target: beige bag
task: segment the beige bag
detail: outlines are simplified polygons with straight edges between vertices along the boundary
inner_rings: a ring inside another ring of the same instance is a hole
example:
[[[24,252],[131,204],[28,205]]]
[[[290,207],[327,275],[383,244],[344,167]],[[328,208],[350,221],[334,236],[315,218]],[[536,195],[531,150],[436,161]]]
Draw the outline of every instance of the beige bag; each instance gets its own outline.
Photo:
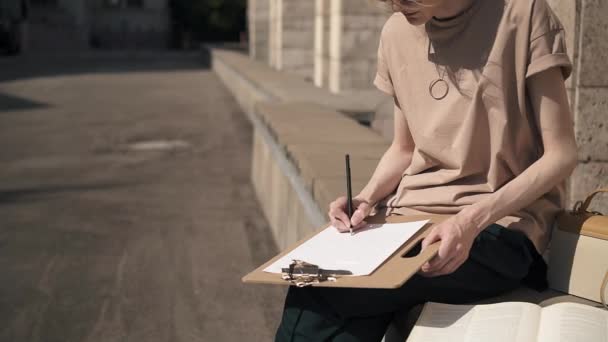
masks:
[[[549,264],[548,275],[550,287],[554,289],[601,303],[608,308],[606,301],[606,286],[608,282],[608,216],[604,216],[600,213],[587,211],[593,197],[602,192],[608,192],[608,187],[591,193],[584,202],[578,202],[572,211],[567,211],[558,216],[552,237],[549,255]]]

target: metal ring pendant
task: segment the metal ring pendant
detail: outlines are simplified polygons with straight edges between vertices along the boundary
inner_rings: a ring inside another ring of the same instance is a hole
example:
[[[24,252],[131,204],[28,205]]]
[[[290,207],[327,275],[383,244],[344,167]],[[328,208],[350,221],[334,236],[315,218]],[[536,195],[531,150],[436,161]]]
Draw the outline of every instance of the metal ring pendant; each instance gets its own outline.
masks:
[[[430,83],[429,88],[429,92],[432,98],[436,100],[440,100],[444,98],[448,95],[449,91],[449,85],[445,80],[440,78],[435,80]]]

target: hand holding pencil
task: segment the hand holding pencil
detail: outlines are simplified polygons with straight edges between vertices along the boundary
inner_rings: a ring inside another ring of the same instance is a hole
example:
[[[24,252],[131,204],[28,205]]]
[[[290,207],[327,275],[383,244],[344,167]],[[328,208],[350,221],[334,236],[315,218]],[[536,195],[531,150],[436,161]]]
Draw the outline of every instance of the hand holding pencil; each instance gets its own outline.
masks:
[[[367,224],[364,220],[371,212],[371,207],[367,201],[354,197],[352,202],[354,211],[350,220],[348,219],[347,208],[347,196],[341,196],[330,204],[328,214],[332,225],[337,228],[341,232],[349,232],[351,227],[355,232]]]
[[[362,199],[352,197],[352,190],[350,172],[350,159],[349,155],[345,155],[346,169],[346,185],[347,195],[340,197],[331,203],[328,214],[331,221],[332,225],[342,232],[349,231],[352,236],[353,232],[366,224],[364,220],[369,214],[371,210],[371,207],[368,202]]]

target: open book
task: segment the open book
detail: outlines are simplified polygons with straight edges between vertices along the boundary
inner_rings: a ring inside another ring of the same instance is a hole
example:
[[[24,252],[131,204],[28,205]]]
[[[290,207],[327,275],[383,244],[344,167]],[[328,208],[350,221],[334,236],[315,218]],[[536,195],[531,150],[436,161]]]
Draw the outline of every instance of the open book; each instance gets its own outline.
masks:
[[[503,303],[482,305],[454,305],[434,303],[426,304],[407,342],[434,342],[438,341],[463,342],[562,342],[608,342],[608,311],[602,309],[575,303],[564,303],[554,304],[544,308],[534,304],[519,302],[507,302]]]

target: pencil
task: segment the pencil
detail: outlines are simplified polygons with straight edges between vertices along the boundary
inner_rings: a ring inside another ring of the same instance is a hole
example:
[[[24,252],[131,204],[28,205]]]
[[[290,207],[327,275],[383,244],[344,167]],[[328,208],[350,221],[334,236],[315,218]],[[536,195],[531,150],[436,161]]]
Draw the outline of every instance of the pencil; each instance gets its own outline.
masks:
[[[351,181],[350,162],[350,158],[348,154],[347,153],[345,157],[346,166],[346,170],[347,192],[347,208],[349,220],[352,218],[353,212],[352,194]],[[352,226],[350,222],[349,221],[349,226],[350,234],[352,235],[354,234]]]

